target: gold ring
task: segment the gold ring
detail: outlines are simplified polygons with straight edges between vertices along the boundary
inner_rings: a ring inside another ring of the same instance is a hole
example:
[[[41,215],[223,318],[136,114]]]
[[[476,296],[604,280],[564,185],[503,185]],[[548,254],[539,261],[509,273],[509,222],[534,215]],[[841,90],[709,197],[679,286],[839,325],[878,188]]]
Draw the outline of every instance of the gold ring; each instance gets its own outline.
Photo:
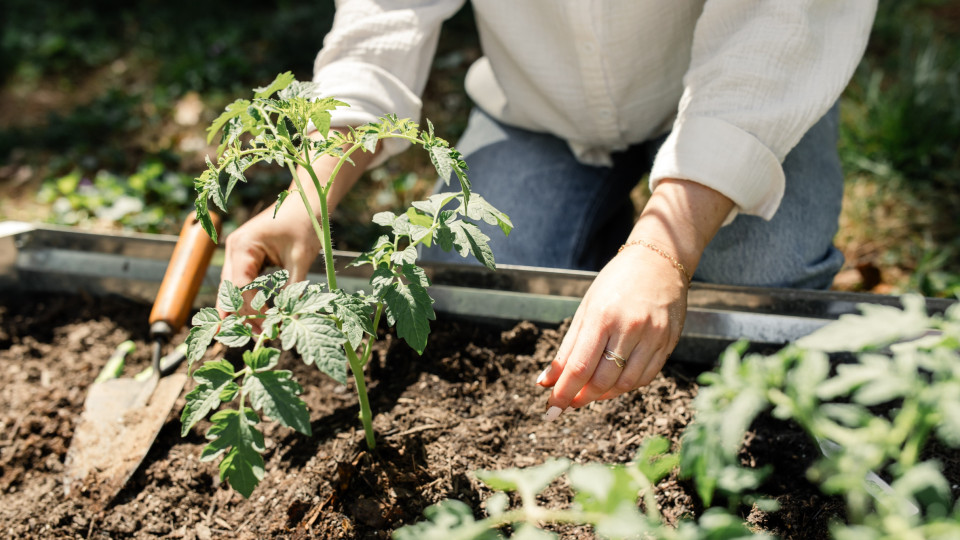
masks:
[[[626,364],[626,359],[614,352],[608,349],[604,349],[603,353],[603,357],[608,360],[614,361],[619,368],[623,368]]]

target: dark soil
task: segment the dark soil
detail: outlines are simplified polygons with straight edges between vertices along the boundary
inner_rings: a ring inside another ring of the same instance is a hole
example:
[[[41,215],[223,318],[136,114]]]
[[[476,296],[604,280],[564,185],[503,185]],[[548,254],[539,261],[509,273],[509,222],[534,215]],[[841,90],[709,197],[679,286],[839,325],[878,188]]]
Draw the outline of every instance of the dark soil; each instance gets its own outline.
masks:
[[[504,329],[468,321],[438,320],[434,325],[430,344],[421,358],[389,334],[378,342],[368,375],[378,443],[376,452],[366,451],[353,388],[339,385],[291,356],[284,360],[303,386],[315,436],[311,438],[267,424],[266,477],[248,501],[219,481],[216,464],[199,462],[205,421],[184,438],[179,437],[182,395],[143,463],[111,505],[98,512],[86,495],[63,496],[64,458],[81,411],[86,390],[118,343],[131,338],[139,347],[129,360],[126,377],[149,364],[147,321],[150,307],[114,298],[50,296],[0,297],[0,527],[0,536],[15,538],[388,538],[392,529],[421,519],[423,508],[448,497],[463,500],[477,509],[490,492],[471,476],[471,470],[537,465],[550,457],[565,457],[578,462],[627,462],[646,436],[663,435],[675,444],[692,414],[689,406],[697,390],[695,369],[685,365],[670,365],[651,385],[634,394],[571,411],[549,426],[541,421],[547,394],[533,382],[556,350],[563,328],[542,328],[526,322]],[[770,515],[747,507],[741,512],[758,528],[789,538],[825,538],[826,523],[841,511],[838,502],[822,495],[804,479],[804,470],[816,458],[816,450],[795,427],[764,418],[753,427],[743,454],[744,462],[757,465],[772,464],[779,472],[765,489],[780,500],[781,510]],[[661,512],[671,522],[696,515],[700,509],[693,485],[670,476],[656,487]],[[571,503],[571,491],[560,481],[544,492],[543,502],[558,507]],[[565,538],[593,538],[588,529],[554,528]]]

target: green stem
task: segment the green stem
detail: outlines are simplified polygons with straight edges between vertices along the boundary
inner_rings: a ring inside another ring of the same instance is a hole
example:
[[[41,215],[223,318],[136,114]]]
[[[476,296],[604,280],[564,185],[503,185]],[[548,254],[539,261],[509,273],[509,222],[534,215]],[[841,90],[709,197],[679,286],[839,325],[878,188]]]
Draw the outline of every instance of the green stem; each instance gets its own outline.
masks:
[[[362,365],[351,345],[348,342],[345,347],[349,365],[355,381],[360,405],[360,418],[364,428],[366,440],[368,448],[372,450],[376,447],[376,443],[372,426],[372,415],[367,394],[363,369]]]
[[[299,194],[304,205],[311,220],[311,223],[318,238],[322,240],[325,238],[323,225],[317,219],[306,193],[303,189],[302,185],[294,165],[287,163],[290,170]],[[322,207],[326,206],[324,195],[322,192],[320,198]],[[326,228],[327,233],[325,237],[329,237],[329,224]],[[324,246],[324,254],[328,250]],[[312,170],[308,168],[307,170],[311,170],[311,175],[313,175]],[[334,285],[331,285],[331,290]]]
[[[383,307],[383,302],[378,302],[373,323],[373,329],[374,333],[369,337],[360,361],[361,368],[365,366],[369,360],[372,349],[372,344],[376,339],[376,333]]]

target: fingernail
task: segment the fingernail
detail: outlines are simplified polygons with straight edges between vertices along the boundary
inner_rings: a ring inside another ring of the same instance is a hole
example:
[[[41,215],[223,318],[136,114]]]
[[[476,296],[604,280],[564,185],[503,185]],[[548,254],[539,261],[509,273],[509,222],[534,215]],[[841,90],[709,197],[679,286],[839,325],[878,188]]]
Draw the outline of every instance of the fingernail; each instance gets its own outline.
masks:
[[[558,418],[563,411],[564,410],[556,406],[552,406],[545,414],[543,418],[544,422],[551,422]]]
[[[543,370],[539,375],[536,381],[536,384],[541,384],[546,378],[548,374],[549,368],[549,367]]]
[[[568,407],[562,412],[567,413],[569,413],[572,409],[573,411],[573,407]]]

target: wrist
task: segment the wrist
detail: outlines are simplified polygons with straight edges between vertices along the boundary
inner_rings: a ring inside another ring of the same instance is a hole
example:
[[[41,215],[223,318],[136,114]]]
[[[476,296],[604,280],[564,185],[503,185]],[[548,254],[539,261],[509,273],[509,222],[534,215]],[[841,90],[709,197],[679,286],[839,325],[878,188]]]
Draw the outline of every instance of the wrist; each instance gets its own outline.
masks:
[[[719,192],[695,182],[677,179],[664,179],[659,183],[628,238],[627,243],[641,241],[657,247],[675,259],[676,263],[683,267],[687,276],[692,276],[705,249],[735,205],[731,200]]]

